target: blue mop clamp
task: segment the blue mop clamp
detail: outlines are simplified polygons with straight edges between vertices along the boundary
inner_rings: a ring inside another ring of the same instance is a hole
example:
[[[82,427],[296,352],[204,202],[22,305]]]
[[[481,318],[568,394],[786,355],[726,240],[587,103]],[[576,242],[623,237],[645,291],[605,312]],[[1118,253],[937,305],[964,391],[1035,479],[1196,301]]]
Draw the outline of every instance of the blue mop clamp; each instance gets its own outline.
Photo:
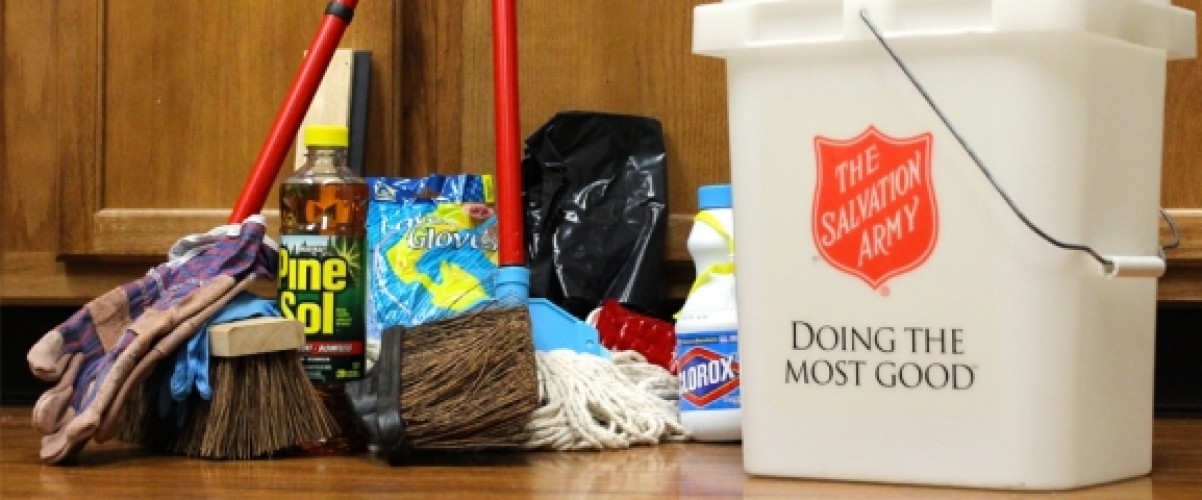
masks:
[[[549,351],[557,349],[568,349],[576,352],[598,356],[607,359],[611,358],[609,351],[600,343],[599,334],[596,328],[568,313],[558,306],[544,298],[529,299],[529,270],[524,267],[514,266],[505,266],[498,268],[495,296],[500,300],[519,300],[528,305],[532,326],[532,335],[534,346],[538,351]]]
[[[519,301],[527,305],[532,326],[533,347],[541,351],[563,349],[610,358],[609,352],[600,344],[598,330],[544,299],[529,299],[529,270],[524,267],[521,171],[520,165],[522,156],[518,99],[516,12],[516,0],[492,0],[493,68],[498,196],[497,203],[499,238],[498,259],[500,263],[497,276],[495,296],[499,301]]]

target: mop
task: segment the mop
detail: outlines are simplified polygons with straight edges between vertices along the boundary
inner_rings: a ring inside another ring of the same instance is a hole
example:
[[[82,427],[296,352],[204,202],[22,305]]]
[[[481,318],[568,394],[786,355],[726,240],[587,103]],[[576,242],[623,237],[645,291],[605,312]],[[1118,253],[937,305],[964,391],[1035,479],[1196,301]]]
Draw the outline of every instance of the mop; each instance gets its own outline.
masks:
[[[395,326],[383,330],[378,359],[366,379],[346,385],[348,395],[371,446],[393,464],[410,463],[429,453],[505,449],[609,449],[684,437],[684,433],[665,398],[677,390],[674,377],[636,355],[618,354],[616,364],[599,342],[596,330],[545,300],[528,298],[529,274],[524,265],[519,133],[517,107],[515,10],[513,0],[493,0],[493,18],[496,106],[498,266],[494,299],[475,310],[413,327]]]
[[[531,435],[523,446],[528,449],[620,449],[636,444],[654,444],[668,440],[681,440],[687,436],[671,402],[677,389],[675,378],[666,370],[648,363],[638,353],[622,352],[611,354],[599,343],[597,330],[547,300],[529,298],[529,272],[525,265],[522,204],[521,147],[518,96],[516,13],[514,0],[492,0],[494,84],[499,238],[497,293],[498,297],[512,297],[527,303],[531,319],[540,381],[541,403],[526,426]]]

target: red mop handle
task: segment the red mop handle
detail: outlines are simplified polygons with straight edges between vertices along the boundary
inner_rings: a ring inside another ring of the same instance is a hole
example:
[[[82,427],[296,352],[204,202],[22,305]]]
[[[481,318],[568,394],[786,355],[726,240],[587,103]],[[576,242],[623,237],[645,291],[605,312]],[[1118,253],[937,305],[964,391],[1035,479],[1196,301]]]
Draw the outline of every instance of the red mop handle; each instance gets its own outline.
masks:
[[[261,211],[298,130],[344,32],[351,20],[358,0],[334,0],[329,3],[317,32],[312,41],[289,91],[262,147],[229,218],[228,223],[240,223],[246,218]]]
[[[524,250],[523,217],[521,206],[521,146],[518,98],[516,12],[514,0],[492,0],[493,56],[495,111],[497,199],[499,242],[498,262],[500,266],[525,266]]]

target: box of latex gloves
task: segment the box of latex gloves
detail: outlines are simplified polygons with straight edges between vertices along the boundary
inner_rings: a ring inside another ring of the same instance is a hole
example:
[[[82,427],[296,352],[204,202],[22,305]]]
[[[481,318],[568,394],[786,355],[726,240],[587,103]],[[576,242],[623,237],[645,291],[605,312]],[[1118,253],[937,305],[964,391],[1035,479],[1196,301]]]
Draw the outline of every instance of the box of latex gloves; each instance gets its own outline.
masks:
[[[491,206],[493,195],[491,177],[471,174],[445,176],[437,174],[422,178],[367,178],[371,195],[368,212],[368,257],[367,336],[369,365],[375,358],[383,329],[394,326],[411,327],[460,314],[491,299],[494,294],[493,275],[497,266],[496,216]]]

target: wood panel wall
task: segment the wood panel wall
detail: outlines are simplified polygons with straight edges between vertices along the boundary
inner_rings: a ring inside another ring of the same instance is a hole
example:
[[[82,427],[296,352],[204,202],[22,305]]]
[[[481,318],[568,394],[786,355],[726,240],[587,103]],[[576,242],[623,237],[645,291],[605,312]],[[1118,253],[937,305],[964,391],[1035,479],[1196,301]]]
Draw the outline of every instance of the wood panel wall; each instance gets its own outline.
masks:
[[[562,110],[587,110],[648,116],[662,121],[668,153],[672,242],[667,258],[673,261],[689,260],[682,244],[696,207],[696,190],[700,185],[729,181],[724,65],[722,61],[691,54],[692,7],[703,2],[692,0],[575,0],[568,2],[527,0],[518,2],[520,114],[524,138]],[[489,2],[452,2],[422,0],[405,2],[402,16],[403,56],[403,170],[411,172],[491,172],[494,158],[490,15]]]
[[[1160,279],[1159,294],[1162,302],[1197,304],[1202,303],[1202,59],[1169,61],[1167,76],[1162,174],[1162,205],[1176,219],[1182,238],[1180,248],[1168,251],[1169,271]],[[1173,4],[1198,12],[1202,7],[1202,0],[1173,0]],[[1161,242],[1168,242],[1172,240],[1167,226],[1162,223]]]
[[[79,303],[140,274],[159,257],[139,250],[122,258],[121,248],[163,248],[177,236],[208,228],[232,203],[300,58],[326,0],[236,0],[231,2],[80,0],[68,2],[4,2],[0,12],[3,48],[0,161],[0,299],[9,303]],[[522,134],[527,136],[559,110],[582,109],[651,116],[662,121],[668,146],[671,221],[668,252],[679,297],[692,275],[684,245],[698,185],[729,180],[724,63],[691,54],[692,8],[703,0],[522,0],[518,2]],[[374,50],[368,173],[419,176],[431,172],[489,172],[493,162],[491,63],[488,1],[364,0],[342,46]],[[1179,216],[1185,238],[1183,249],[1171,252],[1170,274],[1160,282],[1162,299],[1202,301],[1202,98],[1202,63],[1191,60],[1170,63],[1166,118],[1163,204]],[[137,218],[147,214],[170,222],[145,231]],[[1176,4],[1197,10],[1201,0],[1175,0]]]
[[[232,2],[83,0],[41,3],[3,2],[3,154],[3,175],[0,298],[10,303],[78,303],[144,273],[149,264],[159,263],[173,239],[223,223],[242,186],[325,9],[327,0],[239,0]],[[366,1],[340,45],[373,51],[367,159],[371,165],[399,165],[399,69],[398,2]]]
[[[663,121],[669,155],[671,221],[667,259],[685,265],[689,257],[683,245],[696,204],[695,195],[698,186],[730,180],[723,61],[691,54],[692,8],[705,0],[525,0],[518,2],[519,67],[521,92],[521,129],[526,136],[559,110],[586,109],[652,116]],[[437,0],[405,1],[401,20],[404,51],[402,133],[404,172],[490,171],[492,160],[492,108],[488,2],[445,2]],[[1202,167],[1202,61],[1193,59],[1170,62],[1168,74],[1162,204],[1174,215],[1183,237],[1181,248],[1169,251],[1170,270],[1160,283],[1162,301],[1202,302]],[[1201,0],[1173,0],[1175,4],[1197,11]],[[677,282],[692,275],[687,266],[673,268]],[[1171,241],[1167,224],[1162,226],[1162,241]],[[686,292],[677,283],[675,294]]]
[[[1165,137],[1162,176],[1169,181],[1162,185],[1162,203],[1165,207],[1182,209],[1187,208],[1202,208],[1202,63],[1197,59],[1170,61],[1168,66],[1165,113]],[[1174,0],[1174,4],[1196,11],[1202,8],[1202,0]]]

